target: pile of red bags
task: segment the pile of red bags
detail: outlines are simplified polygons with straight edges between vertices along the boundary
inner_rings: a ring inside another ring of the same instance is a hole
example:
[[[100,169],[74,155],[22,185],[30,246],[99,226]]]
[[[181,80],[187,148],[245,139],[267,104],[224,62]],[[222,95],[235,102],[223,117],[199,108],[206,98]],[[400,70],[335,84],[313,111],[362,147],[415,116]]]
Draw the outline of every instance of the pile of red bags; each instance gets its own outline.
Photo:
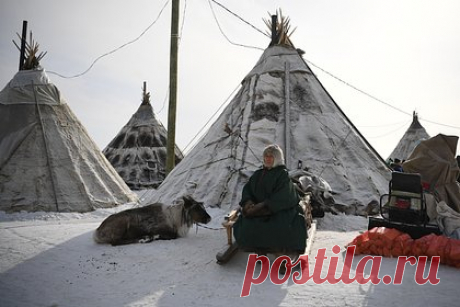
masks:
[[[440,256],[440,260],[442,264],[453,266],[460,268],[460,240],[450,238],[433,234],[428,235],[415,240],[407,234],[396,229],[383,227],[375,227],[358,236],[346,246],[356,245],[355,255],[359,254],[378,255],[387,257],[410,256],[426,256],[430,257],[435,256]]]

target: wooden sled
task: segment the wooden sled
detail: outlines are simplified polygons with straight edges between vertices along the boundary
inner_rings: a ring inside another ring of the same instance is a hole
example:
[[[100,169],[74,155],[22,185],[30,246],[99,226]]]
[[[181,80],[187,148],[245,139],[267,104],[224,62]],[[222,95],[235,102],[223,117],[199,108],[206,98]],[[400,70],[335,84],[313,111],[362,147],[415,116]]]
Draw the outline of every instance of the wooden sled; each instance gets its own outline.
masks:
[[[237,242],[233,242],[233,225],[237,220],[240,214],[240,210],[232,210],[225,218],[222,224],[226,229],[227,239],[227,245],[220,251],[216,254],[217,264],[224,264],[228,262],[238,250]]]
[[[232,210],[225,218],[222,224],[226,229],[227,239],[227,243],[225,247],[220,251],[216,255],[216,259],[218,264],[224,264],[231,260],[233,256],[237,253],[239,249],[237,243],[233,241],[233,226],[235,222],[236,222],[240,215],[240,210]],[[307,244],[304,254],[308,254],[312,244],[315,231],[316,231],[316,222],[312,219],[310,198],[311,200],[311,194],[306,194],[301,198],[300,204],[302,208],[305,213],[305,217],[307,228],[308,233]]]

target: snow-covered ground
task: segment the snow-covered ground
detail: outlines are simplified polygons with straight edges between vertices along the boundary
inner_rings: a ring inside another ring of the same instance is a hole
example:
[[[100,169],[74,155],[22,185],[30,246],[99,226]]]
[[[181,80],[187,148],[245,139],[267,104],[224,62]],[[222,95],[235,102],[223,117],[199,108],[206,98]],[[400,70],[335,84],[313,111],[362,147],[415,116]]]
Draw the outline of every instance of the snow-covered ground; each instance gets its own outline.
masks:
[[[259,285],[253,285],[249,296],[240,298],[246,268],[247,254],[241,252],[225,265],[218,265],[215,260],[215,254],[226,245],[226,233],[220,226],[224,213],[218,209],[208,209],[214,218],[207,229],[200,227],[191,229],[188,237],[169,241],[156,241],[145,244],[134,244],[115,247],[95,244],[92,239],[92,233],[107,215],[127,208],[127,206],[82,214],[36,213],[6,214],[0,212],[0,306],[10,307],[15,306],[112,306],[245,306],[454,306],[458,304],[457,292],[460,281],[460,270],[441,264],[437,276],[441,281],[436,285],[417,285],[414,280],[415,268],[407,264],[402,285],[366,284],[314,284],[312,280],[298,286],[290,279],[282,285],[273,285],[269,279]],[[362,217],[327,215],[317,221],[317,229],[311,249],[309,263],[312,271],[318,249],[326,248],[326,256],[335,256],[330,249],[336,244],[342,248],[367,227],[367,219]],[[394,275],[396,259],[384,258],[379,276]],[[352,275],[357,263],[362,256],[355,256],[353,263]],[[343,257],[340,253],[338,271],[342,269]],[[323,265],[322,276],[326,274],[328,266]]]

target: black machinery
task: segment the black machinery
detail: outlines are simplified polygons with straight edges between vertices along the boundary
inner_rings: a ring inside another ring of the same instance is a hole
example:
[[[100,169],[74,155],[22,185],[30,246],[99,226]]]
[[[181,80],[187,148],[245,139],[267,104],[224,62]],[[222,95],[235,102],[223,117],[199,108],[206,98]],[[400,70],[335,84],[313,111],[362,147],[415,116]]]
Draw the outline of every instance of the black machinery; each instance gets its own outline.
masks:
[[[422,182],[420,174],[414,173],[392,172],[392,177],[389,183],[389,193],[381,196],[380,201],[380,217],[369,217],[368,230],[377,227],[381,227],[394,228],[409,234],[414,240],[430,233],[441,234],[438,225],[428,224],[428,220],[426,204]]]

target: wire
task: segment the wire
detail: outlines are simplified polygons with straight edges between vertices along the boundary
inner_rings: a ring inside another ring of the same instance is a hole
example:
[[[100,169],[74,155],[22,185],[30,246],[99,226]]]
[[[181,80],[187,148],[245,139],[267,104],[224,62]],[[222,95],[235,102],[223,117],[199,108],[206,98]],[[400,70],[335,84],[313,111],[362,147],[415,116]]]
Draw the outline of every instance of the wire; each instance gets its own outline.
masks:
[[[211,9],[211,11],[219,29],[221,33],[227,40],[230,43],[237,46],[249,48],[260,50],[264,50],[263,48],[252,46],[235,43],[231,41],[228,37],[223,31],[217,18],[211,3],[212,0],[208,0],[209,5]],[[215,2],[214,0],[213,2]]]
[[[132,40],[96,58],[92,63],[86,70],[81,73],[71,76],[65,76],[56,72],[52,71],[47,71],[48,73],[56,75],[62,78],[70,79],[79,77],[89,72],[98,61],[103,58],[118,51],[123,48],[137,41],[156,23],[159,19],[168,3],[169,3],[169,0],[167,0],[160,11],[157,17],[139,36]]]
[[[179,39],[179,46],[182,38],[182,36],[183,30],[185,22],[186,11],[187,7],[187,1],[185,0],[184,3],[183,15],[182,22],[180,30]]]
[[[330,76],[334,78],[357,91],[363,94],[392,108],[404,114],[409,115],[412,117],[412,114],[395,107],[383,101],[368,93],[361,90],[347,82],[339,78],[318,66],[312,62],[306,59],[305,60],[306,62],[319,69],[323,72]]]
[[[456,129],[460,129],[460,127],[456,126],[449,125],[436,122],[422,118],[418,118],[422,121],[428,122],[434,124],[442,126]]]
[[[185,0],[184,3],[183,15],[182,22],[180,30],[178,46],[180,49],[180,45],[182,37],[183,30],[185,22],[185,18],[187,9],[187,1]],[[169,93],[170,88],[168,85],[168,88],[166,92],[165,97],[163,101],[162,106],[159,111],[154,114],[158,115],[161,113],[165,106],[167,98]]]
[[[371,98],[372,99],[377,101],[385,105],[406,115],[413,116],[413,114],[402,110],[366,92],[345,81],[329,72],[318,66],[312,62],[306,59],[304,60],[316,68],[317,68],[326,74],[343,83],[347,86]],[[456,126],[449,125],[436,122],[425,119],[419,119],[427,122],[438,125],[452,128],[456,129],[460,129],[460,127]]]
[[[370,137],[368,138],[379,138],[392,134],[397,131],[401,129],[406,126],[408,126],[410,122],[407,122],[397,128],[393,130],[382,135]]]
[[[360,125],[356,127],[365,128],[375,128],[386,127],[399,125],[404,124],[404,125],[407,124],[407,121],[403,121],[405,122],[391,123],[393,124],[377,125],[368,126],[366,125]]]
[[[53,74],[66,79],[76,78],[84,75],[89,72],[98,61],[103,58],[114,53],[127,46],[137,41],[158,21],[167,5],[169,4],[170,0],[166,0],[157,17],[139,36],[132,40],[96,58],[88,68],[81,73],[71,76],[65,76],[53,71],[47,71],[48,73]],[[217,25],[221,33],[227,40],[231,44],[242,47],[260,50],[265,50],[262,48],[245,45],[232,42],[224,32],[221,27],[211,3],[212,2],[219,6],[240,20],[265,36],[269,37],[267,34],[242,18],[237,14],[233,12],[223,5],[215,0],[208,0],[210,8]],[[349,87],[393,109],[406,115],[412,116],[412,114],[407,112],[392,105],[362,90],[338,77],[315,64],[309,60],[305,59],[306,62]],[[420,119],[421,120],[433,124],[456,129],[460,129],[460,127],[436,122],[426,119]],[[185,22],[185,18],[187,6],[187,2],[185,0],[182,23],[179,37],[181,38]],[[163,105],[158,114],[164,109],[166,98],[163,102]],[[185,147],[187,148],[195,138]],[[209,120],[200,131],[209,123]],[[212,117],[216,115],[213,113]]]
[[[391,108],[406,115],[412,116],[412,114],[396,107],[368,93],[364,91],[345,81],[322,68],[310,61],[305,59],[306,62],[317,68],[328,75],[343,83],[347,86]],[[262,48],[247,46],[233,43],[225,34],[222,29],[218,21],[213,8],[212,9],[211,1],[224,9],[257,31],[261,33],[265,36],[269,37],[269,35],[265,33],[230,10],[215,0],[208,0],[212,13],[222,35],[232,44],[239,46],[254,48],[258,49],[263,50]],[[419,119],[427,122],[438,125],[452,128],[456,129],[460,129],[460,127],[444,124],[429,120],[425,119]]]
[[[237,44],[231,41],[223,31],[218,21],[215,13],[211,3],[212,2],[216,4],[224,9],[228,12],[233,15],[246,24],[250,26],[257,31],[263,34],[264,36],[269,37],[269,35],[248,22],[238,15],[220,3],[215,0],[208,0],[208,2],[215,20],[221,33],[231,44],[239,46],[258,49],[263,50],[262,48]],[[338,77],[329,72],[310,61],[305,59],[306,62],[319,69],[323,72],[339,81],[343,83],[347,86],[391,108],[406,115],[412,116],[412,114],[396,107],[368,93],[360,89]],[[447,127],[456,129],[460,129],[460,127],[444,124],[429,120],[425,119],[419,119],[427,122],[434,124]]]
[[[167,98],[168,98],[169,92],[169,86],[168,89],[166,92],[163,102],[161,109],[157,112],[156,113],[158,116],[161,113],[165,106]]]
[[[209,123],[214,116],[218,113],[227,102],[238,89],[239,88],[241,84],[238,84],[238,85],[227,98],[211,116],[208,120],[197,133],[185,147],[183,150],[184,153],[186,150]]]
[[[245,23],[250,26],[257,31],[268,37],[269,37],[269,35],[256,27],[250,23],[241,18],[241,17],[224,6],[220,3],[214,0],[210,0],[221,7],[239,19]]]

